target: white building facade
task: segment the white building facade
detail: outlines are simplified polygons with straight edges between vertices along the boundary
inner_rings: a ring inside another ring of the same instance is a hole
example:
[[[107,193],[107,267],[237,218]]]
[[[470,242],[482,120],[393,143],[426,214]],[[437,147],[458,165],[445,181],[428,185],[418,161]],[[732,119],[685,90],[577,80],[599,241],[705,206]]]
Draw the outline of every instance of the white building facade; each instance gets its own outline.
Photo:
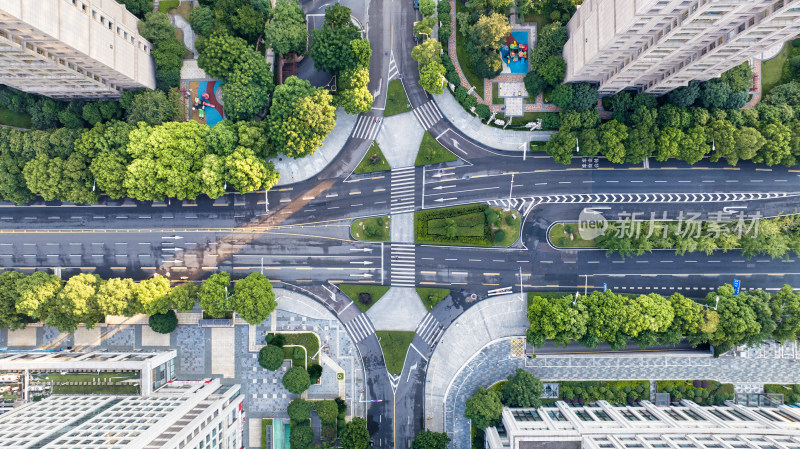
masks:
[[[118,98],[122,91],[140,88],[156,88],[155,67],[150,52],[153,45],[139,35],[137,18],[114,0],[0,0],[0,83],[27,92],[65,100]]]
[[[587,449],[800,449],[800,410],[783,405],[771,407],[747,407],[728,402],[722,406],[700,406],[684,399],[679,405],[658,406],[644,400],[634,406],[616,406],[602,400],[592,405],[574,407],[560,400],[554,406],[535,409],[503,409],[501,426],[486,429],[486,448],[491,449],[532,449],[536,448]]]
[[[219,379],[197,381],[172,382],[147,397],[84,395],[51,396],[39,402],[31,403],[0,416],[0,448],[87,449],[119,448],[132,449],[237,449],[242,447],[242,396],[237,385],[221,385]]]
[[[567,66],[566,82],[588,81],[599,84],[600,94],[613,94],[625,89],[635,89],[655,94],[663,94],[694,80],[705,81],[719,76],[729,69],[760,55],[764,51],[793,38],[800,33],[800,0],[585,0],[568,24],[569,39],[563,53]]]

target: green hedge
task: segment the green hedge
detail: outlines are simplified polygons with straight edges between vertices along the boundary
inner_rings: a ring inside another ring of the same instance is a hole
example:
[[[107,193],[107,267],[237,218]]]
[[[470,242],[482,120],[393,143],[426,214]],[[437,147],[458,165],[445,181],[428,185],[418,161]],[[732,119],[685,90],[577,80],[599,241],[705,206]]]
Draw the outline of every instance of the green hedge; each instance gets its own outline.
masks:
[[[717,381],[711,380],[676,380],[672,381],[657,381],[657,392],[662,392],[669,393],[673,402],[678,402],[682,399],[687,399],[702,405],[721,405],[727,400],[734,399],[734,388],[732,384],[723,384]]]
[[[415,212],[415,238],[417,243],[434,243],[491,246],[492,240],[490,228],[485,219],[484,211],[490,208],[486,205],[478,204],[435,209],[424,210]],[[464,222],[470,222],[478,213],[483,217],[483,233],[480,235],[458,236],[451,238],[436,233],[434,228],[434,232],[431,232],[429,222],[437,223],[448,218]]]
[[[772,384],[764,384],[764,393],[778,393],[784,395],[784,403],[789,404],[795,404],[800,403],[800,384],[788,384],[784,385]]]
[[[622,404],[628,402],[639,400],[650,400],[650,388],[649,381],[643,380],[637,380],[633,381],[566,381],[560,382],[559,397],[563,400],[571,402],[584,403],[592,403],[598,400],[605,400],[613,404]]]

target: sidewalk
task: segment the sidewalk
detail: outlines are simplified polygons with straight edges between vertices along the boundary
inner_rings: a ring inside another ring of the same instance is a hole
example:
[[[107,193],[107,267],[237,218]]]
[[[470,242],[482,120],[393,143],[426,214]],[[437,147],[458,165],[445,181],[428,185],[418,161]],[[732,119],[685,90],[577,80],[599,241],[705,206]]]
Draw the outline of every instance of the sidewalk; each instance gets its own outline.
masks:
[[[520,146],[532,140],[539,141],[546,141],[556,132],[552,131],[522,131],[504,130],[483,124],[480,118],[471,115],[459,104],[451,94],[447,92],[441,95],[433,95],[434,99],[443,115],[460,131],[472,139],[494,149],[520,152]]]
[[[286,185],[306,180],[314,176],[325,168],[339,153],[347,141],[352,131],[358,116],[345,113],[343,109],[339,107],[336,114],[336,124],[334,128],[314,154],[300,159],[295,159],[282,155],[276,158],[270,159],[281,176],[277,185]]]

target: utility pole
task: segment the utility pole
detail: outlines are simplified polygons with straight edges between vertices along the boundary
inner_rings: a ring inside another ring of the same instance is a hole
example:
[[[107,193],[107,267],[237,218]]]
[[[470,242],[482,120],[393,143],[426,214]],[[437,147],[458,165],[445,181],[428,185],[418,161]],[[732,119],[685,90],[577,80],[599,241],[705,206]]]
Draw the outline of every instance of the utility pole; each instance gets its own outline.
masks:
[[[585,279],[585,296],[588,296],[588,275],[584,275]]]
[[[523,291],[524,284],[523,286],[522,270],[520,265],[519,269],[520,287],[521,300],[525,301],[524,290]]]
[[[264,263],[264,259],[265,258],[261,257],[261,270],[260,272],[263,276]]]
[[[267,213],[269,212],[268,195],[267,197],[268,189],[265,189],[265,212]]]
[[[514,174],[512,172],[511,177],[511,179],[509,196],[509,200],[513,199],[512,198],[513,190]]]

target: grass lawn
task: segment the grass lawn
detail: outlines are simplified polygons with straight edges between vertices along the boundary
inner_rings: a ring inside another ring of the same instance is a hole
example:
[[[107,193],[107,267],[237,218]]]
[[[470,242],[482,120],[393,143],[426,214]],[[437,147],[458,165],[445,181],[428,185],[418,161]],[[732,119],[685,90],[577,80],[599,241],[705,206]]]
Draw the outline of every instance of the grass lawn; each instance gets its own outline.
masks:
[[[377,143],[373,141],[368,151],[354,171],[355,174],[373,173],[372,172],[391,170],[391,168],[387,160],[381,151]]]
[[[30,115],[26,114],[22,114],[16,113],[0,105],[0,124],[5,125],[23,128],[31,128],[31,119]]]
[[[338,284],[338,288],[351,299],[362,312],[365,312],[373,305],[389,290],[389,286],[358,284]],[[359,300],[359,296],[362,292],[371,295],[371,302],[368,304],[364,304]]]
[[[189,19],[190,14],[193,8],[193,2],[182,2],[177,6],[177,10],[176,13],[180,15],[185,19],[188,21]]]
[[[68,382],[93,382],[97,381],[102,382],[117,382],[129,379],[133,379],[138,377],[137,373],[133,372],[102,372],[99,374],[85,374],[81,373],[65,374],[50,373],[41,377],[35,376],[39,379],[57,383]]]
[[[792,44],[791,41],[786,43],[778,55],[771,59],[762,62],[761,74],[762,90],[762,98],[774,87],[779,84],[783,73],[783,68],[787,61]]]
[[[467,37],[461,33],[459,25],[456,20],[456,57],[464,75],[468,82],[480,93],[484,91],[484,79],[478,76],[474,70],[467,53],[466,46]],[[456,13],[462,12],[466,12],[466,7],[463,2],[457,1],[456,4]]]
[[[176,8],[180,4],[180,0],[161,0],[159,3],[158,10],[161,12],[167,13],[171,8]]]
[[[788,404],[792,404],[800,402],[800,385],[796,384],[788,384],[784,385],[776,384],[764,384],[764,393],[783,394],[784,396],[784,403]]]
[[[355,220],[352,224],[350,230],[351,234],[356,240],[369,241],[389,241],[391,236],[390,233],[391,218],[386,216]]]
[[[426,308],[429,312],[440,302],[447,297],[450,293],[450,289],[436,288],[415,288],[418,294]]]
[[[261,449],[267,449],[268,446],[267,441],[267,427],[272,427],[272,419],[261,419]]]
[[[596,247],[596,244],[594,240],[586,240],[582,239],[578,231],[578,227],[577,223],[569,224],[563,224],[559,223],[552,226],[549,236],[550,240],[556,247],[563,248]]]
[[[376,331],[382,349],[384,354],[387,370],[392,374],[401,374],[408,349],[415,334],[413,331]]]
[[[492,82],[492,104],[495,105],[499,105],[504,103],[504,99],[499,97],[499,86],[498,82]]]
[[[419,148],[415,164],[417,166],[454,161],[458,158],[451,152],[446,149],[426,131]]]
[[[494,208],[481,204],[467,205],[425,210],[415,212],[415,242],[425,244],[454,245],[459,246],[506,247],[514,243],[519,235],[521,217],[516,210],[504,211],[500,208]]]
[[[397,79],[393,79],[388,85],[387,100],[384,112],[384,116],[386,117],[411,111],[411,108],[401,81]]]
[[[99,395],[103,394],[114,395],[134,395],[139,393],[139,385],[135,384],[117,384],[113,385],[53,385],[52,390],[52,394],[95,394]]]
[[[537,25],[537,36],[540,30],[546,25],[548,21],[544,15],[538,14],[528,14],[524,16],[524,22],[535,22]]]
[[[308,332],[303,333],[282,333],[285,337],[285,343],[283,348],[284,354],[284,359],[292,360],[293,366],[308,366],[319,363],[315,360],[310,358],[315,356],[319,350],[319,339],[315,334]],[[295,347],[289,345],[303,346],[306,350],[305,357],[295,357],[294,351]]]

